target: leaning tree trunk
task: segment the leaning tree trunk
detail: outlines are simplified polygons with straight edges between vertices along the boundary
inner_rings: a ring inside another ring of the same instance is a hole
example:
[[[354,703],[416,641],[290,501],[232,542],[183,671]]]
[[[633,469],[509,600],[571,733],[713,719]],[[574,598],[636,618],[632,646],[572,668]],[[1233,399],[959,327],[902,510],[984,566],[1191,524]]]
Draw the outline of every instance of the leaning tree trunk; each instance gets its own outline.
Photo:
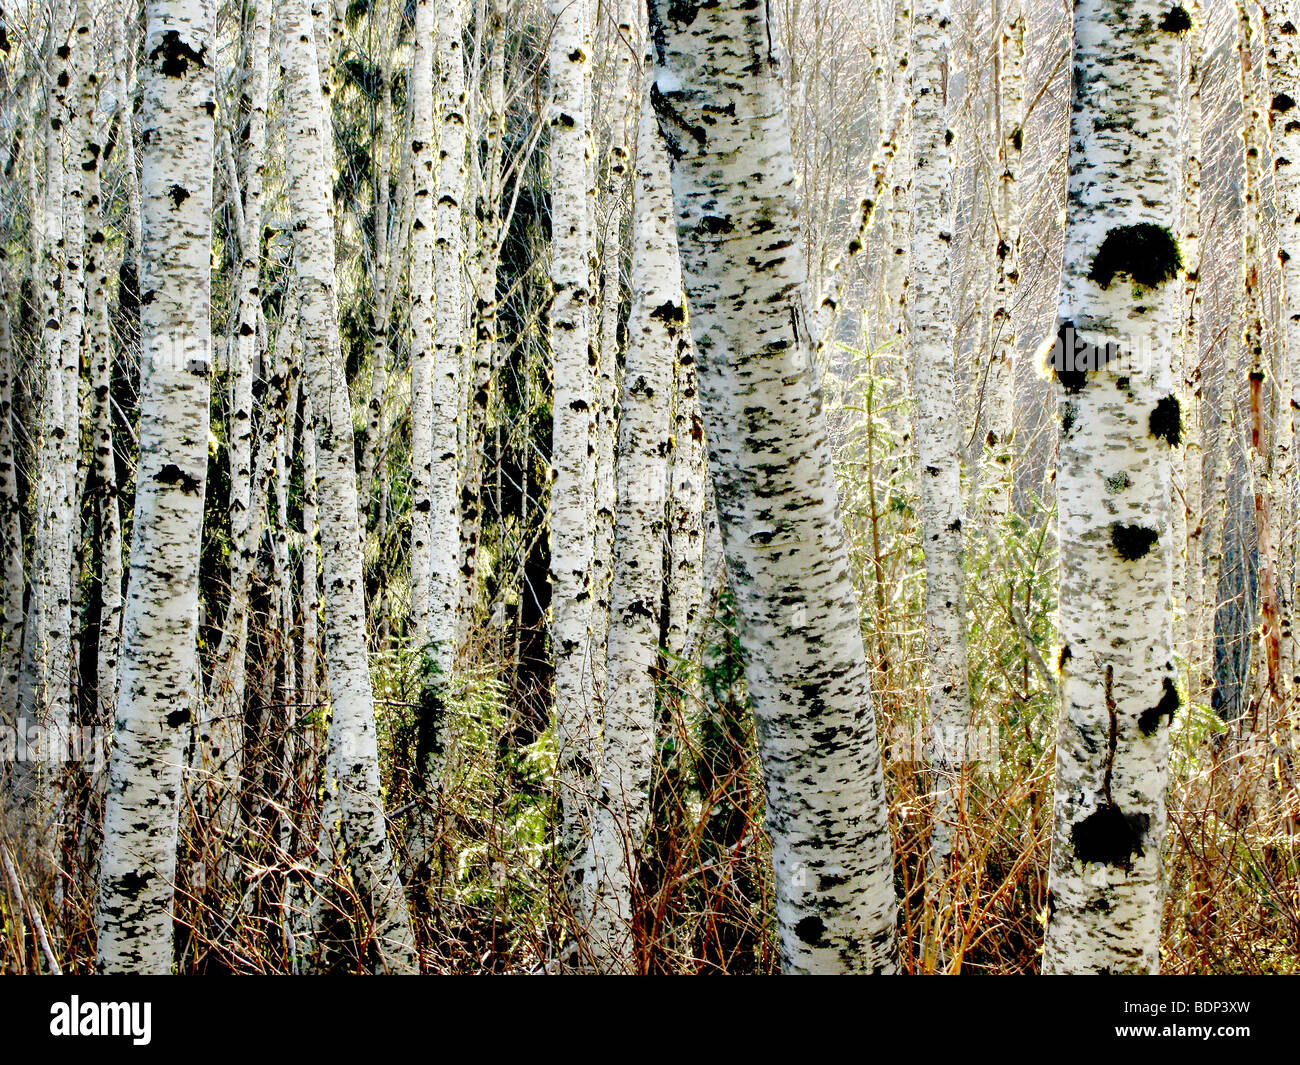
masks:
[[[699,366],[700,402],[749,686],[754,705],[767,797],[767,828],[772,847],[778,935],[784,967],[791,972],[893,972],[897,963],[892,857],[881,762],[861,635],[804,305],[806,276],[796,209],[795,177],[786,109],[767,9],[741,0],[728,0],[708,9],[652,0],[650,20],[656,67],[651,96],[671,159],[683,272]]]
[[[143,126],[141,300],[142,356],[137,486],[129,584],[123,623],[123,649],[101,861],[97,918],[99,970],[167,974],[172,966],[172,902],[176,857],[177,809],[184,743],[196,694],[199,552],[208,443],[210,356],[210,261],[214,108],[213,9],[205,0],[146,0]]]
[[[552,245],[550,274],[553,290],[550,318],[553,420],[550,499],[552,641],[555,661],[554,708],[559,798],[559,850],[569,902],[578,913],[583,910],[582,889],[599,726],[591,679],[597,664],[589,661],[592,581],[594,471],[591,460],[595,443],[594,399],[591,375],[592,242],[588,171],[592,150],[585,82],[591,47],[590,6],[582,0],[551,0],[552,31],[548,61],[551,81],[550,141]]]
[[[642,114],[637,142],[631,284],[633,302],[627,329],[628,341],[620,403],[618,478],[608,639],[608,687],[604,704],[603,757],[592,834],[594,912],[588,931],[590,948],[604,971],[635,971],[632,913],[633,887],[649,814],[651,768],[653,759],[668,468],[672,375],[677,352],[686,345],[680,262],[676,244],[668,159],[647,98]]]
[[[970,714],[966,645],[960,441],[962,428],[954,387],[954,328],[950,284],[953,225],[952,130],[947,121],[950,7],[947,0],[921,0],[916,9],[913,44],[913,128],[914,150],[912,258],[915,268],[910,283],[907,328],[912,348],[917,437],[920,463],[920,517],[926,568],[925,601],[930,716],[927,752],[935,796],[930,849],[931,871],[942,881],[953,847]]]
[[[1179,34],[1186,26],[1169,21],[1167,5],[1156,0],[1079,0],[1075,8],[1073,110],[1064,279],[1052,365],[1059,382],[1062,426],[1058,469],[1062,710],[1057,743],[1055,804],[1044,973],[1150,972],[1158,966],[1169,727],[1179,701],[1172,644],[1172,549],[1170,491],[1172,452],[1181,439],[1180,406],[1171,370],[1180,255],[1172,230],[1181,172],[1176,116]]]
[[[311,16],[306,0],[291,0],[280,8],[283,25],[282,77],[285,85],[289,189],[301,300],[301,332],[307,394],[311,397],[317,454],[322,556],[328,600],[326,623],[326,661],[332,710],[330,745],[340,831],[346,847],[349,870],[372,927],[380,965],[388,972],[411,973],[418,969],[409,913],[387,835],[381,799],[373,695],[367,657],[351,404],[336,325],[334,231],[325,181],[328,173],[321,130],[324,115]]]

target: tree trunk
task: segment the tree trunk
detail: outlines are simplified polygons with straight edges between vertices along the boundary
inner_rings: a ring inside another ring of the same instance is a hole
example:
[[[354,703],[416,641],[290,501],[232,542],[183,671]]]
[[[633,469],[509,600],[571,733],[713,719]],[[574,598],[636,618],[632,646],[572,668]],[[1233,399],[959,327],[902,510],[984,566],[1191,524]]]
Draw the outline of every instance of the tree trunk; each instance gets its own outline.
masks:
[[[432,538],[434,418],[433,382],[434,362],[434,234],[435,220],[433,88],[433,49],[436,30],[434,0],[416,0],[412,66],[410,85],[412,116],[410,144],[414,171],[413,194],[414,213],[410,251],[411,387],[412,480],[411,542],[409,555],[411,632],[417,653],[422,654],[432,637]]]
[[[754,704],[767,796],[767,830],[772,843],[778,939],[788,972],[891,972],[896,968],[895,913],[891,844],[876,727],[820,395],[811,363],[793,165],[785,103],[767,10],[738,0],[699,10],[655,0],[650,7],[656,71],[651,96],[672,162],[679,242],[699,370],[700,402],[751,697]]]
[[[408,909],[389,842],[381,799],[373,695],[367,657],[351,407],[336,324],[334,242],[321,123],[324,117],[312,21],[306,0],[292,0],[283,6],[282,77],[286,90],[289,187],[301,298],[301,328],[306,390],[311,398],[318,463],[322,549],[328,608],[326,620],[327,664],[332,710],[330,743],[341,835],[346,846],[349,869],[372,928],[380,967],[388,972],[413,973],[418,967]]]
[[[593,826],[594,916],[589,927],[589,945],[605,971],[635,971],[632,913],[633,886],[646,829],[654,742],[667,484],[670,429],[672,369],[679,351],[686,347],[684,309],[667,154],[647,98],[643,108],[637,142],[631,287],[633,298],[620,404],[618,486],[608,646],[608,688],[604,705],[603,758]]]
[[[581,893],[596,767],[599,720],[593,692],[590,635],[592,581],[595,420],[591,368],[592,244],[588,198],[594,195],[588,176],[592,150],[586,83],[591,47],[591,9],[583,0],[551,0],[550,11],[555,21],[548,54],[552,98],[549,112],[552,240],[550,277],[553,289],[550,317],[553,419],[550,498],[552,644],[555,662],[554,701],[559,812],[559,854],[570,904],[577,913],[585,909]]]
[[[205,0],[146,0],[143,126],[149,133],[143,144],[141,294],[142,362],[136,503],[127,598],[124,615],[120,686],[106,807],[97,917],[99,971],[169,974],[172,963],[172,903],[176,858],[177,807],[184,743],[196,697],[199,551],[207,461],[211,338],[209,325],[214,93],[213,9]]]
[[[1169,727],[1179,701],[1172,647],[1172,537],[1170,505],[1172,450],[1181,439],[1181,416],[1171,366],[1180,253],[1172,231],[1180,177],[1176,107],[1179,37],[1160,26],[1167,9],[1155,0],[1078,0],[1074,24],[1074,95],[1064,277],[1053,366],[1059,383],[1062,421],[1058,469],[1062,710],[1057,743],[1055,805],[1044,973],[1150,972],[1158,966]]]
[[[930,848],[931,872],[942,881],[953,850],[970,715],[966,641],[961,474],[961,422],[954,385],[954,326],[950,286],[952,230],[952,146],[954,135],[947,118],[950,6],[946,0],[920,0],[916,8],[912,55],[914,172],[913,185],[912,275],[906,321],[914,361],[913,378],[920,473],[920,521],[925,559],[926,652],[929,666],[927,761],[933,777],[934,809]]]

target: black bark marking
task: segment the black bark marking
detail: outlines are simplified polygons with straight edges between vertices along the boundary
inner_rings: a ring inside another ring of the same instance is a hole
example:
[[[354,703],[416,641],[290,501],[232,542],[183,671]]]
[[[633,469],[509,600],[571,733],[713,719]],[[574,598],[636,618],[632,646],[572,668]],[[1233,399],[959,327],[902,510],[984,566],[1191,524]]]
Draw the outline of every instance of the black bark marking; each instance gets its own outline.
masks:
[[[201,481],[188,475],[175,464],[166,464],[155,476],[155,480],[162,484],[177,486],[184,492],[188,494],[197,494],[200,490],[202,485]]]
[[[734,227],[729,218],[715,215],[702,215],[697,228],[702,232],[710,235],[728,233],[733,231]]]
[[[1146,556],[1159,539],[1158,530],[1149,529],[1139,525],[1114,522],[1111,526],[1111,537],[1112,543],[1120,557],[1127,561],[1136,561]]]
[[[649,317],[660,320],[670,325],[681,325],[685,320],[685,311],[681,304],[672,301],[668,301],[660,305],[649,312]]]
[[[1114,802],[1107,800],[1083,820],[1071,827],[1071,839],[1076,857],[1083,863],[1095,863],[1122,867],[1127,871],[1132,869],[1132,858],[1144,855],[1142,842],[1149,825],[1149,816],[1145,814],[1126,815]]]
[[[173,29],[163,34],[160,42],[150,55],[150,61],[157,64],[157,68],[163,76],[180,78],[185,76],[191,62],[198,67],[206,66],[206,45],[195,50],[182,40],[179,33]]]
[[[802,942],[811,946],[819,946],[822,942],[825,930],[824,922],[818,916],[808,916],[800,920],[795,927],[796,934]]]
[[[1168,228],[1151,223],[1141,223],[1133,226],[1118,226],[1109,231],[1095,257],[1088,277],[1102,288],[1106,289],[1118,274],[1128,275],[1139,286],[1154,288],[1174,278],[1182,265],[1181,253],[1176,240]]]
[[[1186,32],[1192,29],[1193,24],[1191,16],[1183,6],[1176,5],[1164,14],[1159,24],[1159,28],[1163,31],[1178,34]]]
[[[167,191],[167,194],[172,200],[176,208],[179,208],[185,200],[189,198],[190,194],[184,187],[178,184],[172,184]]]
[[[1149,737],[1155,734],[1162,718],[1171,723],[1175,713],[1181,704],[1181,699],[1176,686],[1171,678],[1167,677],[1163,679],[1163,694],[1156,706],[1144,710],[1139,717],[1139,727],[1144,735]]]
[[[1113,343],[1098,345],[1087,342],[1081,339],[1072,320],[1063,320],[1059,323],[1055,341],[1047,356],[1047,365],[1055,374],[1067,394],[1078,394],[1086,386],[1088,373],[1101,370],[1120,355],[1118,345]]]
[[[1181,406],[1178,397],[1171,395],[1159,399],[1149,418],[1149,427],[1151,435],[1164,440],[1172,447],[1178,447],[1182,438]]]

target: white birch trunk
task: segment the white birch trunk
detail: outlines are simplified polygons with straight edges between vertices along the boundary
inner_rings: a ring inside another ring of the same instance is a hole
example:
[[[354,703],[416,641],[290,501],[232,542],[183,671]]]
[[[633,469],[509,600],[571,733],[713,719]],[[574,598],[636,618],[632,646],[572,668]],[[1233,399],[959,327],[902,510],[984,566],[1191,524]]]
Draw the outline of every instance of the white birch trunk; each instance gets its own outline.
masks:
[[[1279,397],[1281,421],[1276,430],[1279,437],[1281,468],[1278,473],[1282,488],[1286,528],[1295,518],[1295,411],[1300,408],[1300,107],[1300,41],[1295,0],[1273,0],[1267,9],[1268,69],[1271,94],[1269,112],[1272,146],[1273,175],[1277,200],[1277,233],[1283,282],[1284,362],[1289,384]],[[1294,537],[1283,538],[1279,574],[1283,607],[1280,623],[1282,671],[1288,685],[1300,685],[1294,634]]]
[[[436,683],[444,702],[455,662],[459,604],[460,507],[458,441],[461,365],[465,350],[465,276],[463,207],[467,186],[466,78],[462,42],[466,16],[466,0],[436,0],[437,38],[435,65],[438,83],[438,177],[434,258],[436,298],[434,336],[432,523],[431,537],[432,597],[428,642],[437,673]],[[440,751],[444,737],[438,736],[433,749]],[[440,733],[445,722],[436,723]]]
[[[10,314],[10,281],[6,257],[0,254],[0,556],[4,585],[0,603],[0,720],[14,727],[19,687],[24,623],[23,599],[25,586],[21,504],[15,463],[14,356]]]
[[[254,364],[258,353],[258,327],[261,313],[260,278],[262,227],[262,194],[265,172],[266,114],[269,85],[271,0],[255,0],[247,55],[250,71],[247,89],[249,108],[242,190],[228,136],[223,138],[237,211],[240,260],[236,289],[237,323],[230,378],[230,488],[228,502],[232,548],[229,597],[207,705],[199,732],[198,747],[212,799],[207,813],[220,850],[233,851],[239,783],[243,768],[243,734],[249,618],[249,590],[262,530],[260,515],[262,497],[255,495],[252,449]],[[223,879],[230,866],[228,857],[218,862]]]
[[[778,940],[785,969],[792,972],[892,972],[896,967],[895,901],[890,840],[880,754],[820,395],[812,366],[788,121],[767,9],[737,0],[703,9],[655,0],[650,9],[656,68],[652,99],[672,162],[679,242],[699,370],[700,402],[764,773],[773,863]]]
[[[324,115],[311,16],[306,0],[292,0],[283,6],[282,79],[285,85],[289,188],[301,299],[301,331],[307,394],[311,396],[319,479],[322,554],[328,601],[326,624],[328,675],[332,709],[330,744],[340,832],[346,846],[349,870],[371,923],[381,969],[410,974],[418,968],[409,914],[388,838],[381,799],[373,695],[367,657],[350,394],[344,376],[336,323],[333,231],[321,126]]]
[[[475,292],[472,378],[469,387],[465,484],[462,499],[463,588],[462,598],[464,617],[471,618],[478,591],[478,560],[483,514],[483,458],[492,388],[492,374],[498,360],[497,289],[503,228],[501,207],[506,109],[505,70],[505,0],[478,0],[477,18],[485,22],[484,34],[488,42],[486,103],[484,119],[485,159],[477,189],[478,250],[475,260]]]
[[[649,815],[650,785],[654,748],[667,479],[670,441],[672,370],[678,351],[686,346],[685,319],[668,159],[647,95],[640,121],[633,212],[632,306],[620,404],[618,478],[608,650],[608,686],[604,703],[603,756],[593,824],[593,916],[588,928],[589,946],[604,971],[635,972],[632,909],[635,883]]]
[[[577,913],[583,911],[582,883],[597,755],[598,719],[592,691],[591,632],[594,485],[591,461],[595,445],[594,397],[592,384],[591,291],[591,210],[587,201],[594,193],[588,175],[592,154],[586,84],[591,47],[590,9],[585,2],[549,0],[554,25],[547,57],[552,91],[549,115],[552,241],[550,274],[553,290],[550,319],[553,395],[552,475],[550,501],[552,643],[555,662],[554,708],[559,798],[559,850],[569,901]]]
[[[432,570],[431,551],[433,491],[434,253],[435,205],[434,169],[433,70],[434,39],[436,31],[434,0],[416,0],[413,56],[410,83],[412,118],[410,143],[413,169],[413,213],[410,260],[412,491],[411,543],[409,552],[411,629],[417,653],[423,653],[432,636]]]
[[[144,70],[141,292],[142,363],[136,502],[117,709],[105,814],[97,918],[99,971],[167,974],[172,965],[172,905],[183,748],[195,698],[199,547],[207,459],[211,346],[209,323],[214,94],[213,11],[207,0],[147,0]]]
[[[1194,24],[1187,43],[1187,95],[1184,116],[1185,149],[1179,242],[1184,262],[1182,302],[1180,307],[1181,383],[1186,438],[1182,457],[1184,519],[1187,527],[1184,578],[1184,657],[1187,663],[1187,697],[1194,702],[1200,697],[1204,677],[1213,671],[1206,659],[1206,595],[1217,596],[1217,586],[1208,589],[1205,577],[1205,563],[1209,548],[1206,531],[1210,524],[1206,503],[1204,462],[1208,440],[1205,429],[1201,359],[1201,315],[1203,299],[1200,288],[1202,204],[1201,184],[1203,31],[1198,24],[1199,4],[1190,6]]]
[[[100,168],[103,150],[95,119],[99,98],[100,80],[92,65],[81,87],[86,124],[78,161],[81,178],[87,240],[85,259],[86,306],[86,358],[91,380],[89,421],[93,443],[93,482],[99,525],[101,606],[96,661],[98,721],[111,722],[118,695],[118,664],[123,603],[121,522],[112,429],[111,391],[112,345],[107,293],[109,265],[101,195]],[[90,48],[89,27],[93,26],[89,0],[78,0],[78,22],[87,28],[87,40],[80,46]]]
[[[996,116],[998,167],[994,215],[996,270],[992,319],[993,334],[988,373],[984,388],[985,434],[982,461],[982,477],[989,493],[985,505],[991,528],[996,528],[1009,511],[1012,486],[1015,374],[1019,336],[1015,302],[1020,278],[1020,178],[1023,142],[1025,37],[1026,21],[1023,0],[1001,0],[995,30],[998,34]]]
[[[1173,232],[1180,174],[1176,107],[1179,37],[1159,26],[1169,7],[1154,0],[1078,0],[1074,17],[1074,87],[1064,282],[1061,294],[1058,344],[1051,358],[1058,379],[1063,420],[1057,477],[1060,537],[1061,716],[1057,744],[1054,822],[1043,969],[1045,973],[1150,972],[1158,966],[1169,727],[1179,702],[1172,646],[1172,533],[1170,509],[1172,450],[1180,440],[1180,410],[1171,365],[1180,260]]]

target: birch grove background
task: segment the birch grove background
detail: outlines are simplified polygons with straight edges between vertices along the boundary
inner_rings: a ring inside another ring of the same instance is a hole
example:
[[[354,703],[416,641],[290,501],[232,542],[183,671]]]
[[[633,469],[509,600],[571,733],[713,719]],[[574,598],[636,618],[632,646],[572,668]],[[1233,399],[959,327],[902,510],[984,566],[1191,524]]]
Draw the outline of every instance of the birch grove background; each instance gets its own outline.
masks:
[[[1294,412],[1300,407],[1300,9],[1292,0],[716,0],[2,0],[0,35],[0,964],[6,972],[1295,973],[1300,950],[1299,656],[1294,629],[1298,502]]]

